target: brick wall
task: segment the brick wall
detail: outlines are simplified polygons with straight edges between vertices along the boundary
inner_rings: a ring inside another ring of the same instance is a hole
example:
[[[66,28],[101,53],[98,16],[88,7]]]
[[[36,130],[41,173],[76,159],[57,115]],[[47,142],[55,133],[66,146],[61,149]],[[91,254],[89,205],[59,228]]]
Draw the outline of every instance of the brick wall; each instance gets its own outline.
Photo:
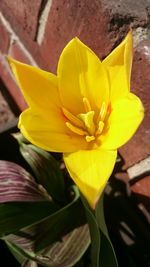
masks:
[[[23,62],[40,66],[41,68],[55,72],[58,58],[61,51],[64,46],[72,37],[77,36],[97,53],[103,59],[122,39],[126,34],[131,26],[132,27],[134,36],[134,59],[131,85],[133,90],[142,100],[145,107],[145,111],[146,115],[142,125],[135,136],[127,145],[120,149],[120,152],[125,161],[124,168],[128,170],[128,173],[131,179],[132,167],[137,163],[142,163],[140,172],[145,173],[143,162],[147,162],[150,151],[150,70],[150,5],[149,0],[122,0],[118,1],[114,0],[54,0],[34,0],[30,1],[26,0],[0,0],[0,76],[12,96],[22,111],[26,106],[24,100],[12,76],[5,59],[4,55],[7,54]],[[149,176],[146,181],[150,178]]]

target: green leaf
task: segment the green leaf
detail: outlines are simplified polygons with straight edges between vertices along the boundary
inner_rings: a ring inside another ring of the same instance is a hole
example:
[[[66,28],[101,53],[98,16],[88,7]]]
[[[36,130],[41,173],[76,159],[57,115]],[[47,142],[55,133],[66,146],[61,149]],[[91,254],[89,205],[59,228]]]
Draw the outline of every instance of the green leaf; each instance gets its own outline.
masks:
[[[109,237],[107,227],[105,222],[104,211],[104,202],[103,204],[104,200],[103,202],[104,198],[104,194],[103,193],[99,200],[96,206],[95,213],[96,218],[98,225],[101,230],[106,236],[108,239]]]
[[[32,260],[33,259],[35,258],[35,253],[34,253],[30,251],[30,253],[27,252],[26,249],[22,249],[19,245],[17,245],[14,243],[8,242],[10,241],[5,240],[6,244],[11,251],[12,251],[14,252],[12,253],[17,255],[16,260],[18,256],[18,260],[19,258],[20,260],[24,258],[24,259],[28,258]]]
[[[113,247],[110,240],[105,222],[103,206],[103,195],[100,199],[97,205],[95,210],[92,210],[91,208],[82,195],[82,200],[86,210],[87,219],[89,224],[91,239],[91,266],[94,267],[116,267],[118,266],[117,261]]]
[[[64,179],[63,174],[57,161],[53,158],[51,154],[33,145],[29,144],[25,144],[21,143],[20,146],[20,151],[25,160],[27,161],[33,171],[38,183],[42,184],[43,186],[52,197],[55,200],[59,202],[63,202],[66,198],[65,194],[65,190]]]
[[[72,202],[67,205],[63,208],[58,211],[41,222],[31,227],[20,230],[16,235],[10,235],[5,238],[5,241],[12,247],[25,257],[37,262],[45,266],[58,267],[69,267],[74,265],[82,256],[87,249],[90,243],[90,237],[88,227],[85,223],[85,216],[84,211],[79,195],[78,191],[75,186],[75,196]]]
[[[100,253],[101,239],[98,223],[97,223],[94,212],[90,207],[89,205],[83,196],[82,197],[82,201],[84,205],[88,222],[90,231],[91,241],[91,267],[100,267],[99,262]]]
[[[102,267],[118,267],[118,265],[115,253],[111,242],[110,243],[110,239],[107,239],[107,238],[104,234],[103,232],[99,233],[101,234],[101,240],[100,257],[100,261],[99,266]]]
[[[58,210],[58,206],[52,202],[27,202],[29,203],[21,202],[12,202],[8,203],[0,204],[0,237],[3,237],[11,233],[15,233],[16,232],[22,228],[29,226],[39,221],[48,216],[57,210]]]
[[[20,131],[18,132],[10,134],[17,140],[19,144],[26,143],[24,144],[29,144],[30,142],[24,137]]]
[[[96,207],[95,214],[98,225],[100,229],[101,239],[100,257],[100,267],[117,267],[118,265],[117,260],[113,246],[110,239],[105,221],[104,213],[103,196],[104,195],[102,195],[98,202]]]
[[[8,243],[10,242],[5,242],[8,248],[13,255],[20,264],[21,264],[26,261],[26,259],[22,254],[18,253],[19,252],[15,250],[11,245],[11,244]]]

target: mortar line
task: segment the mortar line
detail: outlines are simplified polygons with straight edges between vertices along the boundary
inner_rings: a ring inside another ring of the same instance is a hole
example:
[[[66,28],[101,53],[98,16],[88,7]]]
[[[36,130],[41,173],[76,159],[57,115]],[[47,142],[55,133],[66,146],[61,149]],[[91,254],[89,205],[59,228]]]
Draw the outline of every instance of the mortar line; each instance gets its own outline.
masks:
[[[16,34],[12,28],[10,24],[5,18],[2,13],[1,11],[0,13],[0,19],[10,35],[11,35],[10,42],[8,50],[8,54],[9,53],[11,45],[14,43],[12,42],[18,42],[21,48],[30,61],[32,65],[37,66],[38,66],[36,62],[30,53],[25,47],[21,40],[20,39]]]
[[[150,156],[149,156],[144,159],[135,164],[127,169],[127,174],[128,172],[129,177],[131,180],[134,179],[134,178],[145,174],[145,175],[150,172]]]
[[[52,5],[52,0],[48,0],[40,14],[39,18],[38,27],[35,39],[39,45],[41,45],[43,41],[45,33],[46,27],[47,22],[49,13]]]

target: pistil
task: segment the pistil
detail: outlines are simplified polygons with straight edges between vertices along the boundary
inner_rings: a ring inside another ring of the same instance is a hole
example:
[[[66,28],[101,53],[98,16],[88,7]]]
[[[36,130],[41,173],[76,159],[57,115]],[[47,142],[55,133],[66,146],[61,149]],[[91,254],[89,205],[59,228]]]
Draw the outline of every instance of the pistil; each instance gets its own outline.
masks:
[[[94,111],[90,111],[86,113],[79,114],[78,117],[79,118],[83,121],[86,128],[89,134],[90,135],[94,135],[95,131],[94,117],[95,113]]]
[[[83,101],[84,105],[85,113],[81,113],[76,116],[74,115],[69,111],[65,108],[62,108],[63,113],[67,120],[65,123],[68,129],[75,134],[80,135],[78,136],[83,136],[88,143],[93,141],[96,140],[99,135],[103,132],[104,126],[104,121],[107,111],[107,107],[105,102],[102,103],[100,111],[97,120],[95,117],[95,111],[91,110],[91,106],[89,100],[85,97],[84,96]],[[96,123],[95,121],[96,119]]]

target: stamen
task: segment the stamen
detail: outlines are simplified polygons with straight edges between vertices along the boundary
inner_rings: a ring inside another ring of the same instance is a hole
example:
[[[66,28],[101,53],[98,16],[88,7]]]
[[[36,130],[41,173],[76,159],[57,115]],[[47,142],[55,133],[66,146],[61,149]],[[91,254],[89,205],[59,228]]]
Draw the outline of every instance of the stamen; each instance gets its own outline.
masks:
[[[99,121],[98,126],[98,128],[96,132],[96,135],[100,135],[102,133],[104,126],[104,122],[103,121]]]
[[[66,126],[73,132],[79,135],[83,136],[89,134],[87,132],[75,126],[69,122],[66,122]]]
[[[85,137],[87,142],[91,142],[91,141],[95,140],[95,136],[88,136],[88,135]]]
[[[62,110],[67,119],[77,126],[78,127],[84,127],[84,123],[77,117],[75,116],[65,108],[63,107],[62,106]]]
[[[83,100],[85,111],[87,112],[91,111],[91,106],[89,100],[85,97],[84,96]]]
[[[90,135],[94,135],[95,131],[94,117],[95,113],[94,111],[88,111],[90,112],[79,114],[78,116],[84,123],[87,129],[87,131],[88,131]]]
[[[107,107],[105,102],[103,100],[100,111],[98,118],[98,122],[99,120],[103,121],[105,117],[106,113],[106,111]]]

